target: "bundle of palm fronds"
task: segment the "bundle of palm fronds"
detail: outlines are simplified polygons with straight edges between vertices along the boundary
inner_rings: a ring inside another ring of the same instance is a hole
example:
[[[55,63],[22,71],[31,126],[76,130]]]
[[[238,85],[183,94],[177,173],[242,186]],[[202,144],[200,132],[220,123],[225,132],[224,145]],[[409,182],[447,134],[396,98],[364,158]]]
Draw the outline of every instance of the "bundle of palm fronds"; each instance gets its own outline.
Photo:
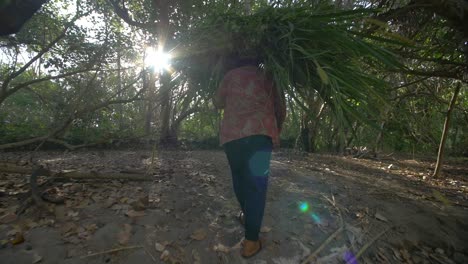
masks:
[[[338,12],[332,8],[318,9],[299,7],[277,8],[271,7],[247,16],[230,13],[214,14],[204,18],[191,29],[189,34],[182,40],[189,55],[183,62],[182,72],[190,78],[193,84],[198,84],[204,92],[212,92],[222,77],[232,57],[259,59],[265,69],[274,79],[278,87],[282,89],[300,105],[307,109],[304,100],[315,92],[341,117],[343,112],[357,114],[356,105],[363,107],[382,104],[381,97],[384,82],[376,76],[376,72],[381,67],[396,67],[398,63],[394,56],[381,46],[383,39],[361,37],[365,34],[362,29],[372,20],[368,18],[374,11],[363,9]]]

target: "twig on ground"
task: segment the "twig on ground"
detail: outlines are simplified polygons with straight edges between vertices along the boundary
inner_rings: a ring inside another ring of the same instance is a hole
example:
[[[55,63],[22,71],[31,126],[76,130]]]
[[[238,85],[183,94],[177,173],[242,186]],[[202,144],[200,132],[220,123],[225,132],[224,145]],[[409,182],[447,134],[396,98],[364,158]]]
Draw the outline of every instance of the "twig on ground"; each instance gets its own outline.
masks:
[[[28,195],[21,203],[20,201],[20,206],[18,208],[15,213],[17,216],[21,215],[33,202],[32,198],[31,197],[29,193]]]
[[[302,264],[313,263],[313,262],[319,253],[334,239],[344,230],[344,226],[340,226],[337,230],[324,241],[317,249],[302,262]]]
[[[145,246],[144,248],[145,252],[149,255],[154,262],[157,263],[157,260]]]
[[[347,262],[347,264],[353,263],[355,263],[351,261],[357,261],[362,254],[377,240],[383,235],[391,229],[393,227],[389,227],[383,230],[379,233],[367,243],[360,249],[353,259]]]
[[[100,173],[92,171],[90,172],[68,171],[53,172],[43,168],[41,172],[44,173],[36,176],[49,176],[55,178],[63,178],[83,180],[91,179],[92,180],[120,180],[143,181],[151,181],[152,177],[145,175],[118,173],[108,172]],[[0,172],[8,173],[27,174],[31,173],[34,170],[31,168],[25,167],[10,163],[4,163],[0,162]]]
[[[313,263],[313,261],[317,258],[318,254],[344,230],[344,221],[340,210],[337,206],[336,202],[333,196],[332,197],[333,200],[329,199],[328,197],[324,196],[326,200],[330,202],[332,205],[337,211],[339,216],[339,220],[340,224],[338,229],[323,242],[318,248],[303,261],[302,260],[302,264]]]
[[[126,247],[122,247],[109,250],[98,252],[86,255],[80,257],[81,259],[90,257],[95,256],[111,253],[114,253],[120,251],[128,250],[132,249],[143,248],[143,246],[130,246]]]

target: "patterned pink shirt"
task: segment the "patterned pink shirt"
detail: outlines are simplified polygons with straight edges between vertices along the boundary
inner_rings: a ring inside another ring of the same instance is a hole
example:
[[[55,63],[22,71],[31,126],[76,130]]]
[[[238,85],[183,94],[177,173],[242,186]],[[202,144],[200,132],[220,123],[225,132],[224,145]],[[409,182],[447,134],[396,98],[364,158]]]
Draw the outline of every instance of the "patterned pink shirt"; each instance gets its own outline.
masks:
[[[220,132],[220,144],[222,145],[230,141],[254,135],[265,135],[271,137],[274,146],[279,146],[279,131],[275,114],[275,109],[274,86],[272,81],[267,79],[265,75],[257,68],[253,66],[244,66],[230,71],[226,74],[219,87],[215,99],[218,100],[218,106],[224,109],[224,114],[221,125]]]

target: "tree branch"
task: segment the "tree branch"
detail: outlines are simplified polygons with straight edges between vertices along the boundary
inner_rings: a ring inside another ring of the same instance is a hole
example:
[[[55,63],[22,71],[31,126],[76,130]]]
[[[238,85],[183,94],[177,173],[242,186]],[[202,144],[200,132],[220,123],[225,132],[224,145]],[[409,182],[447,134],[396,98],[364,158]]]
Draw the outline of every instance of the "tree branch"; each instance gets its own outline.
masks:
[[[78,118],[87,113],[96,111],[96,110],[115,104],[127,103],[132,102],[139,99],[139,96],[145,91],[142,88],[136,95],[130,98],[126,99],[112,100],[108,100],[99,104],[81,109],[83,110],[76,111],[67,118],[61,125],[57,127],[45,136],[38,137],[17,142],[0,145],[0,150],[5,149],[18,147],[27,145],[42,141],[48,141],[58,143],[64,145],[66,148],[65,142],[60,140],[56,139],[57,135],[68,128],[76,118]],[[133,82],[126,86],[126,88],[130,87],[140,79],[142,75],[140,74]],[[68,145],[69,148],[73,145]]]
[[[405,70],[389,70],[392,72],[403,73],[418,76],[434,77],[447,78],[457,79],[458,80],[463,81],[463,70],[458,68],[452,68],[454,69],[428,71],[414,70],[407,69]]]
[[[49,136],[40,136],[42,137],[38,137],[21,141],[17,142],[0,145],[0,150],[11,148],[19,147],[31,144],[45,140]]]
[[[117,0],[108,0],[108,1],[112,6],[116,14],[123,20],[128,24],[142,29],[145,29],[151,32],[154,32],[157,24],[153,22],[153,23],[148,22],[146,23],[139,22],[132,19],[129,14],[127,9],[124,7],[120,7]]]
[[[88,72],[86,71],[91,71],[94,69],[80,69],[82,70],[78,70],[53,76],[48,76],[43,78],[37,79],[22,83],[19,84],[10,89],[5,93],[6,97],[7,97],[21,89],[30,85],[41,82],[51,80],[58,79],[74,75],[79,73]]]
[[[76,15],[71,21],[67,23],[67,24],[60,34],[40,51],[37,54],[18,70],[8,75],[4,80],[1,87],[0,96],[0,105],[10,94],[7,89],[9,85],[12,80],[20,75],[24,72],[36,61],[40,58],[46,53],[57,43],[63,38],[64,38],[68,29],[72,26],[75,21],[81,17],[80,15]]]
[[[425,76],[427,77],[424,77],[420,79],[407,83],[403,84],[402,85],[390,88],[392,90],[396,90],[410,86],[417,83],[422,82],[430,78],[430,76]]]
[[[194,107],[184,112],[177,117],[174,121],[172,127],[175,129],[177,129],[181,122],[190,115],[201,111],[201,108],[197,107]]]

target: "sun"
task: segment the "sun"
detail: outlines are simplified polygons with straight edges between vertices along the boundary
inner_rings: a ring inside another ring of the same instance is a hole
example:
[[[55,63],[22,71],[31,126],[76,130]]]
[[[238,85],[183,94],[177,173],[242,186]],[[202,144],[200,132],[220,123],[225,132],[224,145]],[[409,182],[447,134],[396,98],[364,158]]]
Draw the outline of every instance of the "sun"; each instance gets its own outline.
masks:
[[[170,70],[171,62],[171,54],[167,53],[166,53],[160,48],[156,50],[155,48],[151,47],[150,47],[146,49],[145,65],[150,67],[154,69],[154,71],[161,72],[159,71],[166,70]]]

